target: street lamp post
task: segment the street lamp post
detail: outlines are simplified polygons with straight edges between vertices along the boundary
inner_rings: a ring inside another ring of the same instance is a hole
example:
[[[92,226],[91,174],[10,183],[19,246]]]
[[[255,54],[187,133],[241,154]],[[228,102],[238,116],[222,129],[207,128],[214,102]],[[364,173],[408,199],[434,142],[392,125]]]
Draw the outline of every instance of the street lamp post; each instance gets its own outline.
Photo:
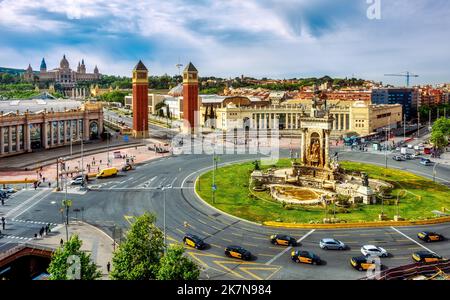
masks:
[[[440,163],[435,163],[433,167],[433,182],[435,182],[436,174],[436,166]]]

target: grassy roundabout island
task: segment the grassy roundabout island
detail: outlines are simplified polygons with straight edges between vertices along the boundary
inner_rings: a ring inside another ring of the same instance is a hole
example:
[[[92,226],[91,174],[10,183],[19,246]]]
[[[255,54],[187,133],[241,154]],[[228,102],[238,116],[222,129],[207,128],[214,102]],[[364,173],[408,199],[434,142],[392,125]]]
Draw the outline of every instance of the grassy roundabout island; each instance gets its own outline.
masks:
[[[196,191],[202,199],[218,209],[235,216],[252,221],[258,222],[271,221],[298,223],[322,222],[327,213],[328,217],[332,217],[334,212],[337,219],[348,222],[358,222],[377,221],[379,215],[383,209],[387,219],[392,220],[397,213],[397,197],[399,193],[399,215],[406,220],[423,220],[437,217],[433,211],[441,211],[444,207],[450,210],[450,189],[443,185],[434,183],[433,181],[411,173],[395,169],[387,169],[374,165],[352,162],[340,162],[341,167],[347,172],[353,172],[357,171],[366,172],[370,178],[383,180],[391,183],[394,187],[383,201],[384,205],[378,204],[371,205],[357,204],[343,207],[321,206],[303,206],[291,204],[284,204],[273,199],[268,191],[255,192],[251,187],[250,174],[254,169],[254,165],[251,161],[218,168],[215,173],[217,189],[214,203],[212,203],[213,193],[211,188],[212,184],[213,170],[209,171],[201,175],[196,184]],[[289,167],[292,163],[287,159],[281,159],[275,167]],[[273,166],[261,166],[262,170]]]

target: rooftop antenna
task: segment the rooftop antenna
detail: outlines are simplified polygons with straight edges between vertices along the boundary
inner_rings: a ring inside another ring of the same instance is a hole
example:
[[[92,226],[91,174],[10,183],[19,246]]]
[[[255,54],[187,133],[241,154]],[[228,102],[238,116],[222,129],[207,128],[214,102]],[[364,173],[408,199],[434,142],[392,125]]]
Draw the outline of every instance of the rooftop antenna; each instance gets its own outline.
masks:
[[[183,66],[184,65],[180,63],[180,59],[178,57],[178,62],[175,66],[177,67],[178,71],[178,75],[181,76],[181,69]]]

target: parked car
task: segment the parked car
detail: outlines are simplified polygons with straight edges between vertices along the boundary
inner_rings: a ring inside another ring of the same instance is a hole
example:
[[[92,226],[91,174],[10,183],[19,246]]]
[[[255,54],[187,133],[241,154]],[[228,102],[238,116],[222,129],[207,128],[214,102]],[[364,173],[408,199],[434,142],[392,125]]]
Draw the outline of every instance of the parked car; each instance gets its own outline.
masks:
[[[364,245],[361,249],[361,253],[365,256],[370,256],[387,257],[388,255],[388,253],[384,248],[375,246],[376,245]]]
[[[340,250],[344,250],[346,247],[346,245],[342,242],[338,240],[330,238],[325,238],[321,240],[319,244],[320,248],[327,250],[329,249]]]

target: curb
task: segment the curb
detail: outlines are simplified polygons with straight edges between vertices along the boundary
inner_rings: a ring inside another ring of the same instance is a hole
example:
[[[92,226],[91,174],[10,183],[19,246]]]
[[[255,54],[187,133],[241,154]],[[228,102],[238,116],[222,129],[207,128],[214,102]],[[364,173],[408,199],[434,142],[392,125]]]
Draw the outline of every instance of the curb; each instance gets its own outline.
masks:
[[[194,192],[197,198],[199,199],[205,204],[214,210],[231,218],[237,219],[243,222],[258,226],[263,226],[262,224],[251,221],[232,215],[217,208],[213,206],[206,201],[197,193],[196,186],[200,176],[201,176],[213,168],[211,167],[206,170],[205,170],[196,177],[194,183]],[[228,164],[232,164],[235,162],[227,162],[229,163],[219,164],[218,166],[222,165],[223,166],[230,165]],[[245,161],[240,161],[243,162],[248,160],[243,160]]]
[[[353,228],[377,228],[381,227],[402,226],[409,226],[432,225],[441,224],[450,222],[450,217],[441,217],[443,218],[438,218],[426,220],[408,221],[385,221],[375,222],[353,223],[324,224],[318,224],[296,223],[285,223],[279,222],[267,221],[263,223],[265,226],[298,229],[330,229]]]
[[[196,187],[199,177],[203,175],[213,168],[209,167],[197,176],[194,183],[194,193],[200,200],[211,208],[232,218],[234,218],[254,225],[271,227],[275,228],[298,229],[335,229],[358,228],[375,228],[397,226],[408,226],[433,225],[446,223],[450,223],[450,216],[446,217],[430,219],[428,220],[406,221],[385,221],[373,222],[351,223],[325,224],[294,223],[287,223],[270,221],[266,221],[261,224],[238,217],[225,212],[213,206],[203,199],[197,192]],[[251,160],[236,161],[217,165],[219,166],[225,166],[250,161]]]

